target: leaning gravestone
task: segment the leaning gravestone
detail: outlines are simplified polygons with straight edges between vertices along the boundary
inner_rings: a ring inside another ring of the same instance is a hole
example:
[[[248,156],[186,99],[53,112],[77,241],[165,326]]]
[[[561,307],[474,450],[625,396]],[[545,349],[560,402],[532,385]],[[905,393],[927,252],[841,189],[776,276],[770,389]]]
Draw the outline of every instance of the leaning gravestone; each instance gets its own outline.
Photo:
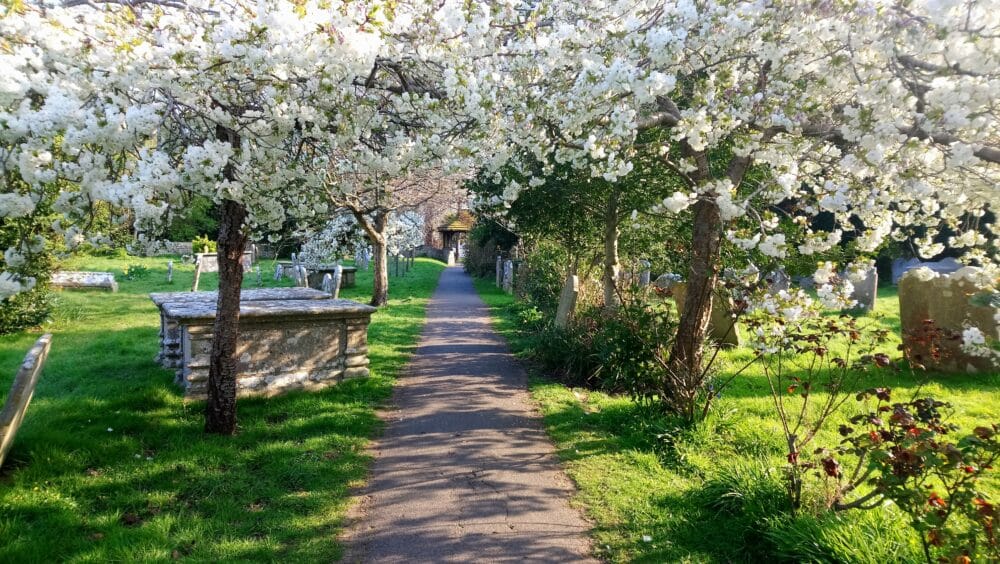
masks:
[[[841,276],[847,276],[853,286],[851,297],[857,304],[849,311],[856,312],[870,312],[875,308],[878,284],[878,275],[877,270],[873,265],[863,271],[864,278],[852,276],[848,273],[842,273]]]
[[[0,466],[12,444],[17,431],[24,417],[49,351],[51,342],[51,334],[46,334],[38,339],[26,356],[15,378],[10,391],[0,415]]]
[[[729,300],[717,292],[712,301],[712,308],[709,325],[709,338],[724,346],[739,346],[741,341],[739,328],[733,316],[734,304]],[[678,310],[678,315],[683,311],[687,289],[687,283],[681,282],[674,285],[671,290]]]
[[[988,300],[991,292],[982,285],[983,270],[973,267],[964,267],[954,273],[942,275],[928,268],[915,268],[900,277],[899,286],[900,319],[904,352],[909,361],[925,366],[929,370],[945,372],[996,372],[1000,367],[993,358],[972,355],[963,350],[961,334],[968,326],[978,328],[990,342],[1000,340],[1000,308]]]
[[[576,304],[579,291],[579,281],[577,275],[571,274],[567,278],[562,289],[555,320],[555,326],[562,328],[567,327],[575,309]]]

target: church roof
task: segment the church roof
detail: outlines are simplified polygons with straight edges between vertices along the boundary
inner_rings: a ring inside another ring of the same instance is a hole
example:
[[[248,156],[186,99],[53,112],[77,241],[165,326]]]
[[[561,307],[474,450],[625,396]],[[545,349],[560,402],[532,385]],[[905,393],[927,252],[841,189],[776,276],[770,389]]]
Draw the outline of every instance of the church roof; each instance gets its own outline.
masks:
[[[443,223],[438,227],[438,231],[447,232],[466,232],[470,231],[475,221],[473,214],[467,210],[461,210],[456,214],[452,214],[446,217]]]

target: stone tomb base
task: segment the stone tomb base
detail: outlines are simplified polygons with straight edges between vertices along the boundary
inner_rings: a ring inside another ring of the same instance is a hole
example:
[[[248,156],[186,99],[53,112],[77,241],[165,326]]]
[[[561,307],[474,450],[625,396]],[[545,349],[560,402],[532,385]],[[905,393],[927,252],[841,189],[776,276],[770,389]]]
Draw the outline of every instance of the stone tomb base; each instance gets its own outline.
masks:
[[[183,361],[183,354],[181,348],[181,326],[177,320],[169,318],[164,311],[164,306],[169,303],[183,304],[206,303],[215,306],[219,294],[215,291],[207,292],[156,292],[148,295],[160,311],[160,351],[154,360],[166,368],[181,368]],[[329,299],[329,294],[308,288],[264,288],[262,289],[249,289],[241,291],[241,302],[272,300],[306,300]]]
[[[350,300],[328,299],[318,300],[257,301],[241,303],[239,342],[237,346],[238,370],[237,395],[273,395],[295,389],[317,389],[329,386],[345,379],[368,376],[367,331],[371,315],[377,309]],[[168,304],[163,307],[167,316],[178,321],[181,327],[183,364],[178,373],[179,383],[184,387],[186,399],[202,399],[206,397],[215,308],[215,303]]]

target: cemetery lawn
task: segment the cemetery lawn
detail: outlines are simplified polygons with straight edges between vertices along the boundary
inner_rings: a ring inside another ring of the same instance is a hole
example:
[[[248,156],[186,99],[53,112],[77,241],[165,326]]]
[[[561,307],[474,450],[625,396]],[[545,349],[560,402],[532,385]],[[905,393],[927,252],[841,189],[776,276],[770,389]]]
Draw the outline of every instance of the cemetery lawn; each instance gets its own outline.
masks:
[[[820,518],[806,512],[795,520],[766,509],[776,502],[758,498],[761,474],[780,485],[780,471],[784,463],[783,438],[762,371],[756,370],[737,378],[714,408],[707,421],[694,428],[683,429],[664,417],[647,414],[626,398],[568,386],[545,378],[536,371],[529,386],[565,467],[579,489],[574,500],[595,524],[592,533],[596,555],[611,562],[713,562],[770,561],[860,562],[923,561],[917,539],[906,524],[906,518],[892,507]],[[873,374],[862,386],[889,386],[898,398],[908,398],[920,388],[920,394],[951,402],[957,410],[951,419],[967,433],[977,424],[1000,422],[1000,374],[960,375],[929,375],[906,372]],[[532,345],[533,336],[518,330],[518,320],[511,312],[512,299],[488,280],[476,280],[477,290],[490,307],[497,330],[504,334],[516,352],[525,353]],[[876,312],[886,316],[881,320],[897,337],[887,348],[893,352],[898,342],[898,301],[894,288],[881,288]],[[708,507],[707,503],[718,499],[721,478],[737,475],[746,480],[722,492],[749,508],[743,515]],[[835,427],[858,411],[852,399],[843,408],[844,417],[835,417],[811,447],[834,447],[841,441]],[[723,352],[722,374],[750,358],[749,352]],[[1000,470],[983,485],[990,498],[1000,499]],[[819,504],[820,481],[813,481],[810,503]],[[747,518],[760,507],[757,521]]]
[[[342,553],[335,539],[350,499],[350,488],[364,482],[369,460],[364,447],[380,426],[374,410],[388,399],[394,378],[415,348],[428,302],[444,265],[422,258],[405,277],[390,277],[390,303],[373,316],[369,337],[372,376],[313,393],[297,392],[274,398],[241,399],[238,406],[239,432],[234,438],[203,435],[203,403],[185,403],[170,371],[155,364],[159,318],[148,292],[190,290],[194,268],[175,259],[174,284],[166,284],[166,258],[76,257],[63,264],[64,269],[113,271],[121,286],[118,294],[95,291],[57,291],[54,318],[40,330],[0,337],[0,402],[5,395],[25,353],[42,331],[54,333],[51,353],[22,426],[0,473],[0,562],[111,562],[186,559],[197,561],[332,561]],[[371,271],[358,271],[356,288],[345,290],[340,296],[367,303],[372,283]],[[261,261],[264,286],[291,286],[291,280],[273,281],[273,262]],[[200,290],[216,289],[217,274],[203,274]],[[256,274],[247,272],[244,288],[256,287]],[[127,280],[126,267],[137,279]]]

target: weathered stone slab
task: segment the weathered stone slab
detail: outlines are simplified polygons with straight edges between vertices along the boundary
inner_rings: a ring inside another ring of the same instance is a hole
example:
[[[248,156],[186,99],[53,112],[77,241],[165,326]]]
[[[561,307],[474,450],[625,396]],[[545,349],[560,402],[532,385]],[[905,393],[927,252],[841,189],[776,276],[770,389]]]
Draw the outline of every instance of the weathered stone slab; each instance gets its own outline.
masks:
[[[651,282],[651,265],[650,261],[645,260],[641,260],[639,263],[641,270],[640,270],[638,286],[642,288],[645,288],[649,286]]]
[[[653,282],[653,286],[658,289],[664,291],[672,289],[673,287],[682,282],[683,279],[680,275],[671,273],[665,273],[656,278]]]
[[[240,336],[237,348],[238,367],[237,394],[242,395],[273,395],[294,389],[316,389],[332,385],[345,379],[368,376],[367,327],[376,308],[348,300],[338,299],[241,302],[240,315]],[[215,309],[215,303],[167,304],[163,307],[165,314],[181,324],[183,364],[178,373],[178,380],[185,390],[185,398],[202,400],[206,395]]]
[[[980,284],[981,270],[973,267],[965,267],[953,273],[942,275],[927,268],[912,269],[901,277],[899,284],[900,321],[905,355],[910,361],[924,366],[929,370],[945,372],[997,372],[1000,368],[993,359],[971,355],[962,350],[962,331],[970,326],[978,328],[989,341],[1000,340],[1000,310],[985,299],[987,293]]]
[[[201,272],[219,272],[218,253],[196,253],[195,260],[201,264]],[[244,272],[251,270],[253,263],[253,256],[252,251],[248,250],[243,253],[242,260],[243,268]]]
[[[107,272],[63,271],[58,271],[53,273],[50,282],[53,287],[65,289],[87,288],[104,289],[114,292],[118,292],[118,286],[113,273]]]
[[[742,343],[739,327],[733,316],[734,306],[731,301],[717,292],[714,297],[708,332],[709,338],[724,346],[738,346]],[[673,285],[671,291],[679,313],[683,310],[686,298],[687,282],[681,282]]]
[[[568,276],[561,292],[560,299],[555,320],[555,326],[563,328],[567,327],[574,312],[579,292],[579,281],[577,275],[573,274]]]
[[[308,286],[315,289],[322,289],[322,283],[324,275],[329,274],[334,278],[337,269],[337,265],[316,265],[307,267],[308,275]],[[356,286],[356,279],[357,267],[353,266],[341,266],[342,272],[340,282],[339,289],[350,288]]]
[[[160,352],[154,360],[166,368],[180,368],[183,359],[181,348],[181,331],[178,321],[171,319],[165,314],[163,306],[168,303],[204,303],[215,304],[218,299],[218,292],[158,292],[149,294],[151,299],[160,311]],[[306,300],[329,299],[329,294],[309,288],[266,288],[245,290],[241,291],[241,301],[294,300]]]
[[[15,378],[0,415],[0,464],[1,466],[12,444],[29,404],[49,351],[52,334],[46,334],[37,340],[26,356]]]

